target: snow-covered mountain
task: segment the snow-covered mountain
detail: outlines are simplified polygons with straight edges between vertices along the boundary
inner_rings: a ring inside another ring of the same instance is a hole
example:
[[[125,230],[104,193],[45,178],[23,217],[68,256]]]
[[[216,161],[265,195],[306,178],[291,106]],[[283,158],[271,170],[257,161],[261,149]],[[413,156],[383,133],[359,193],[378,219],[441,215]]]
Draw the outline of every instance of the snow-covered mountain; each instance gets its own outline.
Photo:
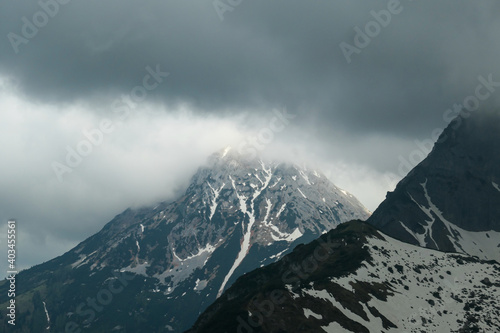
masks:
[[[500,332],[500,156],[500,118],[497,113],[477,113],[469,117],[464,114],[453,121],[443,133],[430,154],[403,179],[366,222],[352,221],[340,226],[307,245],[295,248],[293,252],[277,262],[244,275],[200,316],[190,333],[217,332],[416,332]]]
[[[417,166],[400,182],[392,193],[388,193],[386,199],[376,210],[368,221],[389,235],[409,243],[444,251],[467,253],[482,258],[500,261],[500,115],[496,113],[478,111],[467,117],[458,116],[445,130],[426,159]]]
[[[426,332],[500,332],[500,264],[494,261],[484,261],[467,255],[445,253],[404,243],[383,234],[367,223],[359,221],[352,221],[343,224],[317,240],[297,248],[278,262],[256,270],[241,277],[212,305],[201,315],[189,333],[236,332],[268,333],[289,332],[329,332],[333,333],[350,332],[362,333],[379,332],[415,333]]]
[[[28,304],[33,304],[33,309],[18,307],[18,327],[26,327],[35,333],[48,325],[55,331],[86,329],[90,331],[179,332],[190,327],[200,313],[234,282],[237,277],[256,268],[276,261],[299,244],[309,242],[341,223],[353,219],[367,218],[370,214],[352,195],[336,187],[320,172],[295,165],[244,159],[230,147],[210,157],[207,166],[200,168],[183,196],[173,202],[163,202],[154,207],[127,210],[116,217],[99,232],[62,256],[18,274],[19,298]],[[5,302],[7,283],[0,285],[0,303]],[[124,288],[115,294],[116,284],[124,281]],[[88,300],[97,298],[97,306]],[[103,294],[112,296],[110,302]]]

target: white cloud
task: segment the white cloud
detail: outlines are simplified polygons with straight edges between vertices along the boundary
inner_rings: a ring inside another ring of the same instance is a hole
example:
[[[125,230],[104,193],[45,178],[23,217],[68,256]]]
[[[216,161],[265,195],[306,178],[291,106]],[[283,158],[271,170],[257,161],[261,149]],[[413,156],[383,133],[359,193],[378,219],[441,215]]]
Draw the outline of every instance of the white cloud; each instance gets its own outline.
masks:
[[[97,111],[84,102],[67,105],[47,105],[23,100],[16,91],[0,81],[0,134],[2,165],[0,176],[0,219],[17,218],[20,231],[19,248],[22,253],[20,267],[28,267],[61,254],[98,231],[117,214],[129,207],[154,204],[159,201],[176,199],[186,188],[191,177],[199,166],[203,165],[209,155],[228,145],[235,147],[260,133],[267,127],[275,113],[255,112],[261,116],[253,116],[249,109],[223,115],[204,115],[198,111],[193,113],[188,105],[180,105],[175,109],[144,103],[121,122],[113,111],[104,112],[106,103]],[[284,130],[274,133],[274,138],[260,153],[272,159],[317,165],[334,183],[355,195],[372,211],[382,199],[388,187],[382,178],[383,172],[374,170],[368,163],[361,163],[364,157],[373,160],[381,157],[373,153],[374,146],[393,141],[393,146],[407,147],[389,138],[378,140],[371,138],[355,139],[344,133],[342,144],[319,139],[311,135],[315,129],[303,125],[301,118],[291,120]],[[81,141],[88,140],[81,131],[97,128],[104,117],[109,117],[115,126],[111,133],[103,134],[102,143],[92,146],[92,151],[69,173],[65,173],[61,183],[51,165],[55,161],[65,164],[68,146],[75,149]]]
[[[22,236],[18,245],[22,250],[24,267],[49,259],[55,254],[69,248],[97,231],[116,214],[131,206],[147,205],[162,200],[172,200],[182,191],[197,168],[205,162],[207,156],[222,147],[242,139],[241,118],[200,117],[193,114],[185,107],[158,114],[149,112],[153,105],[146,105],[128,118],[111,133],[105,135],[102,144],[93,147],[92,151],[72,172],[63,174],[63,182],[59,181],[52,167],[52,161],[58,161],[64,165],[68,146],[74,148],[81,141],[86,139],[81,130],[95,128],[103,117],[79,105],[72,105],[61,108],[24,101],[13,93],[4,88],[0,93],[0,136],[2,165],[0,175],[0,218],[5,221],[9,218],[17,218]],[[118,120],[111,114],[114,122],[118,125]]]

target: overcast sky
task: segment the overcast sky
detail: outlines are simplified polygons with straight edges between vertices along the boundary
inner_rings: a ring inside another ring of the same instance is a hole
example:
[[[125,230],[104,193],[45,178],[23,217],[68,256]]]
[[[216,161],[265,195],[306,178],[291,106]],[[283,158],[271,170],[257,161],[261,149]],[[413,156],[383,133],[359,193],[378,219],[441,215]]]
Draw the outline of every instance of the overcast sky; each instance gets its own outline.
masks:
[[[320,168],[334,183],[357,196],[372,211],[394,185],[423,154],[416,141],[427,143],[450,121],[449,109],[476,94],[476,87],[486,81],[500,82],[500,26],[498,1],[427,0],[375,1],[219,0],[215,1],[43,0],[39,2],[4,1],[0,13],[0,216],[3,225],[0,239],[5,252],[6,219],[18,218],[18,265],[25,268],[60,255],[102,228],[104,224],[127,207],[151,204],[159,200],[172,200],[184,190],[191,176],[210,154],[228,145],[241,146],[264,132],[277,112],[289,114],[289,124],[261,147],[264,155],[307,162]],[[66,160],[69,150],[79,148],[89,153],[80,160],[73,158],[71,167]],[[490,83],[491,94],[480,105],[495,105],[498,98]],[[88,135],[96,144],[85,145]],[[414,160],[403,166],[401,158]],[[104,131],[101,139],[94,130]]]

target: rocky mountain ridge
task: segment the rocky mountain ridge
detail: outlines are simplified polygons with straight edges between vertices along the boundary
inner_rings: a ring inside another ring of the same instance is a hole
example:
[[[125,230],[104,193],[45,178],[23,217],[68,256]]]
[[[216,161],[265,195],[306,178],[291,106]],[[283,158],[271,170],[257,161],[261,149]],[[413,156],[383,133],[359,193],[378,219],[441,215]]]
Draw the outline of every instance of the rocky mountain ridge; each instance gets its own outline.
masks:
[[[341,223],[356,218],[366,218],[370,214],[352,195],[338,188],[319,172],[295,165],[243,159],[237,152],[227,149],[211,156],[206,166],[199,169],[185,193],[177,200],[139,209],[129,209],[118,215],[99,232],[60,257],[20,273],[17,277],[20,301],[18,327],[26,327],[33,332],[40,331],[40,322],[58,331],[85,329],[91,331],[122,331],[147,332],[156,331],[179,332],[190,327],[201,312],[241,275],[254,269],[276,261],[299,244],[309,242]],[[133,276],[121,292],[113,295],[113,301],[108,303],[103,297],[95,308],[87,302],[111,282]],[[5,293],[1,293],[0,304],[4,302]],[[6,284],[0,284],[0,291],[6,289]],[[49,313],[50,323],[44,316]]]
[[[500,260],[500,174],[500,116],[493,112],[478,112],[468,117],[458,116],[444,131],[427,158],[418,165],[398,184],[393,192],[388,193],[386,199],[375,211],[368,221],[379,228],[388,235],[409,243],[444,251],[467,253],[485,259]]]

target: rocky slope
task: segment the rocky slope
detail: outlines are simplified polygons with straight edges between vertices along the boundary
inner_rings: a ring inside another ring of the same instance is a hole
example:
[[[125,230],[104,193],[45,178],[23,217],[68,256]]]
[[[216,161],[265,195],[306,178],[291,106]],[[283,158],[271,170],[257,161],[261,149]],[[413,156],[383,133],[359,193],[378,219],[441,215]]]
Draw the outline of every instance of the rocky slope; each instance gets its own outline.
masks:
[[[408,244],[386,236],[370,225],[360,221],[353,221],[341,225],[315,241],[297,248],[278,262],[256,270],[241,277],[212,305],[203,313],[189,333],[216,332],[364,332],[500,332],[500,264],[460,254],[449,254]]]
[[[445,130],[426,159],[418,165],[399,183],[394,191],[387,194],[386,200],[378,207],[368,221],[389,235],[409,243],[440,250],[467,253],[485,259],[500,260],[500,116],[496,113],[477,112],[466,118],[458,117]]]
[[[366,218],[370,214],[353,196],[335,186],[317,171],[292,165],[264,162],[260,160],[244,160],[229,148],[212,156],[208,164],[196,173],[184,195],[174,202],[163,202],[154,207],[127,210],[113,219],[99,232],[60,257],[20,273],[17,277],[18,293],[18,310],[17,325],[13,331],[22,332],[62,331],[73,332],[84,330],[94,332],[108,331],[125,332],[180,332],[190,327],[200,313],[234,282],[237,277],[258,267],[274,262],[290,251],[298,244],[311,241],[341,223],[354,218]],[[5,308],[7,282],[0,283],[0,305]]]

